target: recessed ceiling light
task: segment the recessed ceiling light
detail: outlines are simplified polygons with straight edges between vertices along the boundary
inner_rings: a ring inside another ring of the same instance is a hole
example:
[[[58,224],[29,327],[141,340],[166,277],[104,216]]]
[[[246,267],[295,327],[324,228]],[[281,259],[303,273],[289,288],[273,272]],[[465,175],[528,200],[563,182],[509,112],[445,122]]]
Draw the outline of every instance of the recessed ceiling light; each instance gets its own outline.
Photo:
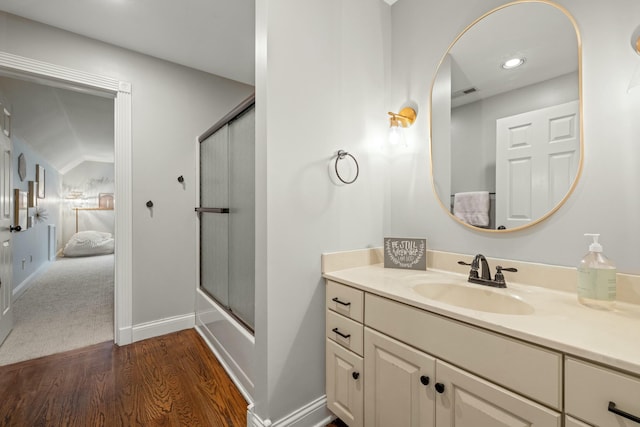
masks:
[[[518,67],[524,64],[525,60],[525,58],[521,57],[516,57],[508,60],[503,63],[502,66],[503,69],[513,69]]]

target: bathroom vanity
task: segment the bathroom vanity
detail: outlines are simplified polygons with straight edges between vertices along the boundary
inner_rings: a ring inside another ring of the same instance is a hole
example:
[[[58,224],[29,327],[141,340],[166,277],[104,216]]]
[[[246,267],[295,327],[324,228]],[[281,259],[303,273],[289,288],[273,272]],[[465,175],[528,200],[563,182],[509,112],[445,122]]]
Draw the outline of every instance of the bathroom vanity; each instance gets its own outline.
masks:
[[[637,339],[640,328],[640,305],[620,302],[615,312],[601,312],[577,304],[575,293],[516,283],[517,273],[507,277],[507,289],[497,289],[467,283],[465,274],[431,269],[427,271],[386,269],[376,263],[375,250],[365,250],[365,262],[344,260],[355,253],[323,255],[323,272],[326,282],[326,391],[328,409],[350,426],[488,426],[640,426],[640,344]]]

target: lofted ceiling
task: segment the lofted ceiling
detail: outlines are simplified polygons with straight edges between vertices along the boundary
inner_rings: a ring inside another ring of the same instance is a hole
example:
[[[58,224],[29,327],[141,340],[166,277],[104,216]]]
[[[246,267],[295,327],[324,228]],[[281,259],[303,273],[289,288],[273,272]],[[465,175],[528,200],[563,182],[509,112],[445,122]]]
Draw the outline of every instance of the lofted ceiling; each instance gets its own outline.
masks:
[[[0,91],[11,101],[12,117],[12,133],[45,158],[50,165],[63,174],[84,161],[114,162],[114,103],[113,99],[88,94],[0,76]]]
[[[248,84],[254,85],[255,0],[19,0],[0,0],[0,10],[98,40],[199,70]],[[13,133],[32,147],[60,172],[64,173],[85,160],[113,162],[113,99],[105,98],[0,76],[0,89],[11,102]]]

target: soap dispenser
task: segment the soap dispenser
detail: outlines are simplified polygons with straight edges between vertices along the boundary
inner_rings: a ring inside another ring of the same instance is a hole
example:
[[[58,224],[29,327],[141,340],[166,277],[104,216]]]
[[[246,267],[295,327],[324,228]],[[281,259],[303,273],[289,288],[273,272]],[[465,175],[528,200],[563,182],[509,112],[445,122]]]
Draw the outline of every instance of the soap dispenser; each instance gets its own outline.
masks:
[[[602,245],[598,242],[599,234],[584,234],[594,240],[589,247],[589,251],[580,262],[578,268],[578,282],[577,293],[579,302],[589,307],[604,310],[609,310],[613,309],[616,297],[616,268],[613,262],[604,256]]]

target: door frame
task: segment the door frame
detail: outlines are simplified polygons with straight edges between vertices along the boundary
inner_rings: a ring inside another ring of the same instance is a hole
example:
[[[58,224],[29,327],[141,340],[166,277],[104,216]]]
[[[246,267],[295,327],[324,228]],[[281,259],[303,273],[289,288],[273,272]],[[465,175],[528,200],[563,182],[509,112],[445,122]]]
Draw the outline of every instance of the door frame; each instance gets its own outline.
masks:
[[[125,345],[133,342],[132,325],[132,176],[131,142],[132,138],[131,121],[131,83],[104,76],[89,73],[3,52],[0,52],[0,69],[7,74],[64,87],[82,88],[91,93],[114,98],[114,164],[115,196],[117,200],[115,211],[115,241],[114,308],[114,340],[117,345]]]

